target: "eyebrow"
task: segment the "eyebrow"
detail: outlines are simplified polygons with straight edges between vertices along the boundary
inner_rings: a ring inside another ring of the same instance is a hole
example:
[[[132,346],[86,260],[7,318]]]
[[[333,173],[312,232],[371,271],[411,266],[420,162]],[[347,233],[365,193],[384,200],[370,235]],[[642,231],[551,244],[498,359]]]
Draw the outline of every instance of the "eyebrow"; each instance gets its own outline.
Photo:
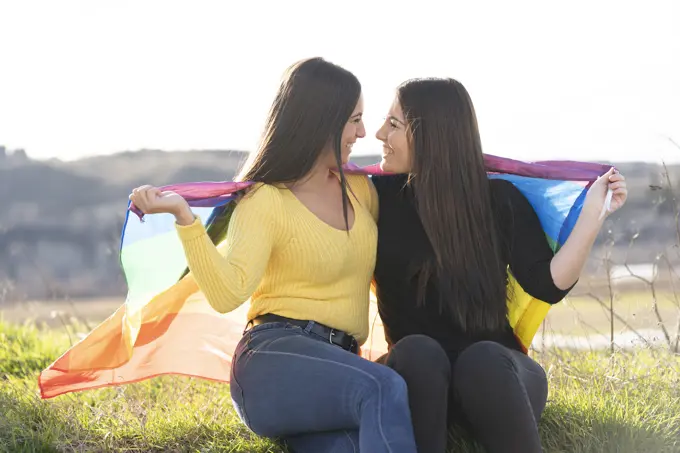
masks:
[[[351,116],[350,118],[352,118],[359,117],[363,115],[363,112],[358,112],[360,113],[357,113]]]

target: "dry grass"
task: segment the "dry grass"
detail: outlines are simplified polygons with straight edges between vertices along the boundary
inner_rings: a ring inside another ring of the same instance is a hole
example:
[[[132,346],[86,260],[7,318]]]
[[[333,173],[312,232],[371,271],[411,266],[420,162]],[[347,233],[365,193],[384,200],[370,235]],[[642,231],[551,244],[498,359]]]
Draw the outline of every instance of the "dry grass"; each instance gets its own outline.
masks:
[[[37,329],[34,324],[19,325],[0,322],[0,444],[0,452],[78,452],[101,451],[134,452],[283,452],[275,443],[253,435],[239,422],[232,409],[227,386],[200,380],[168,376],[125,386],[66,395],[45,401],[39,399],[36,375],[69,345],[69,337],[62,329]],[[554,352],[535,356],[548,371],[551,396],[540,427],[546,452],[680,452],[680,358],[664,351],[641,350],[633,354],[580,353]],[[479,450],[453,434],[451,451],[473,452]]]

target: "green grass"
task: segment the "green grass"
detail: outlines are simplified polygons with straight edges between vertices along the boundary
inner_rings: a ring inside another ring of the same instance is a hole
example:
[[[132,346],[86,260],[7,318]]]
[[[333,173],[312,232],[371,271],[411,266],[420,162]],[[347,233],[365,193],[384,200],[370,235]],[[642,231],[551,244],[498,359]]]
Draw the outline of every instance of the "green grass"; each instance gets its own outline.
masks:
[[[40,330],[30,324],[19,326],[0,322],[0,452],[74,452],[107,451],[154,452],[282,452],[274,443],[251,434],[239,421],[232,408],[227,386],[201,380],[168,376],[125,386],[65,395],[45,402],[39,399],[36,375],[69,346],[69,336],[62,330]],[[552,353],[536,357],[548,372],[551,395],[540,428],[546,452],[680,452],[680,358],[664,352],[645,350],[634,354],[574,353]],[[482,451],[453,434],[451,451],[462,452]]]

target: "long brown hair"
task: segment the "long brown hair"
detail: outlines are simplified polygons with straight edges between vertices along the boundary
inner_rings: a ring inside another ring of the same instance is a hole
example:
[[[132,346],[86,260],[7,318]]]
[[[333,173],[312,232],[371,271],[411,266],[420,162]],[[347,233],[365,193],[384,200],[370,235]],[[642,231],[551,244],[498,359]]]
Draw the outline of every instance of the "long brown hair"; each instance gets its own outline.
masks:
[[[424,303],[426,285],[434,279],[440,293],[440,310],[448,312],[456,323],[467,332],[474,333],[497,330],[507,323],[506,272],[503,267],[491,201],[489,182],[485,169],[480,136],[475,112],[470,96],[462,84],[454,79],[411,79],[398,87],[398,98],[407,122],[412,155],[412,169],[408,181],[413,187],[419,216],[434,253],[435,260],[425,262],[419,273],[419,303]]]
[[[344,220],[348,230],[348,200],[346,179],[342,167],[341,139],[343,131],[361,95],[361,85],[356,76],[345,69],[321,58],[317,57],[299,61],[291,65],[284,73],[277,93],[269,111],[260,143],[240,172],[235,180],[260,182],[271,184],[296,182],[306,176],[317,162],[324,151],[331,147],[335,158],[341,184]],[[213,211],[209,221],[208,234],[215,245],[225,239],[230,218],[236,205],[232,202]]]
[[[277,94],[268,114],[262,139],[257,150],[238,176],[238,180],[262,182],[270,184],[297,181],[309,173],[325,149],[331,144],[341,181],[344,221],[348,229],[347,207],[348,201],[346,180],[342,167],[341,141],[343,130],[361,95],[361,86],[359,81],[351,72],[318,57],[300,61],[290,66],[284,74]]]

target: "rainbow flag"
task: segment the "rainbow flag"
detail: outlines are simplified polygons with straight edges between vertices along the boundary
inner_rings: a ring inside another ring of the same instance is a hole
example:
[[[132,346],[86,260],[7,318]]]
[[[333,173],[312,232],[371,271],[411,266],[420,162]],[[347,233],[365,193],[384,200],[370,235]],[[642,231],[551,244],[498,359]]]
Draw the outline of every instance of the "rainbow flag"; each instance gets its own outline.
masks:
[[[166,374],[184,375],[228,383],[232,354],[245,328],[248,302],[229,314],[219,314],[209,305],[190,273],[185,275],[187,265],[182,246],[174,228],[174,217],[168,214],[143,215],[133,206],[129,205],[120,245],[120,260],[128,286],[127,298],[120,308],[40,373],[39,384],[42,398],[51,398],[66,393],[135,382]],[[611,167],[601,164],[562,161],[525,162],[485,155],[485,161],[489,177],[508,179],[525,195],[537,213],[551,247],[557,251],[570,234],[581,210],[587,188]],[[166,186],[161,189],[176,191],[188,201],[193,210],[208,225],[214,220],[214,212],[233,201],[250,182],[200,182]],[[514,287],[513,298],[509,303],[509,319],[521,344],[527,349],[551,305],[528,296],[510,274],[510,285]],[[361,352],[366,359],[374,359],[387,350],[382,327],[375,304],[371,304],[370,318],[373,322],[370,335]],[[345,172],[379,176],[384,174],[377,164],[362,168],[351,164],[345,167]]]

